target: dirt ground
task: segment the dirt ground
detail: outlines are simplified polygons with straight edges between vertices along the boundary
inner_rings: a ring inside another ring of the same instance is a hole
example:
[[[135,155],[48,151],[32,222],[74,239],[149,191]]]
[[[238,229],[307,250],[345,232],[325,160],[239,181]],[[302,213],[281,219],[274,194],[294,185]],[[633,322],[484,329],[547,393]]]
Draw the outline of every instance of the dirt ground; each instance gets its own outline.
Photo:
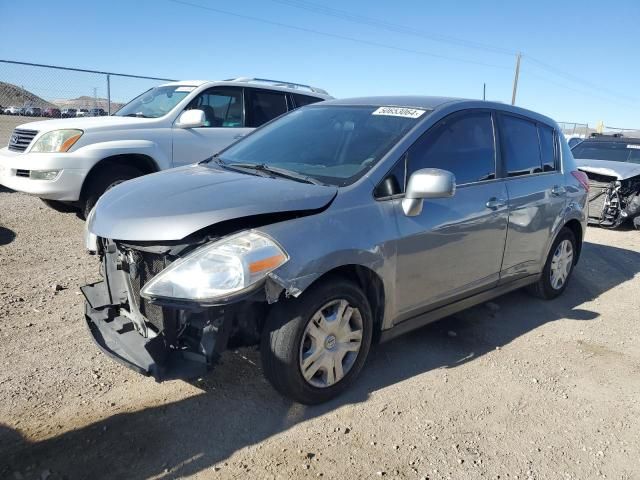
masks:
[[[97,278],[96,259],[85,254],[82,245],[83,222],[71,213],[59,213],[45,207],[38,199],[0,189],[0,478],[16,479],[219,478],[289,479],[293,478],[524,479],[640,479],[640,232],[589,229],[582,258],[564,297],[546,303],[518,291],[375,348],[358,382],[343,397],[322,406],[306,407],[282,399],[263,378],[256,350],[228,351],[222,364],[206,378],[192,384],[179,381],[158,384],[120,366],[97,351],[82,323],[82,298],[77,286]]]

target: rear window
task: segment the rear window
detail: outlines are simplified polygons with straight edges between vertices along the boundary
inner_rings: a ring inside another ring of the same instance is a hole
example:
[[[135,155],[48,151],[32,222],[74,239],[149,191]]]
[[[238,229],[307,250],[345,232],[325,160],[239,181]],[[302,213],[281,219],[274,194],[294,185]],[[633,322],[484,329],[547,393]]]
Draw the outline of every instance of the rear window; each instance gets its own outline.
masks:
[[[572,148],[573,158],[580,159],[607,160],[634,163],[640,164],[640,144],[629,144],[625,142],[612,142],[592,141],[586,140]]]
[[[292,94],[295,104],[296,107],[300,107],[322,101],[322,99],[320,98],[299,94]]]
[[[507,173],[509,177],[538,173],[542,171],[538,133],[536,123],[517,117],[506,115],[502,118],[503,156],[505,159]]]
[[[287,103],[285,93],[265,90],[257,90],[249,89],[247,92],[247,127],[258,127],[279,116],[287,112]]]

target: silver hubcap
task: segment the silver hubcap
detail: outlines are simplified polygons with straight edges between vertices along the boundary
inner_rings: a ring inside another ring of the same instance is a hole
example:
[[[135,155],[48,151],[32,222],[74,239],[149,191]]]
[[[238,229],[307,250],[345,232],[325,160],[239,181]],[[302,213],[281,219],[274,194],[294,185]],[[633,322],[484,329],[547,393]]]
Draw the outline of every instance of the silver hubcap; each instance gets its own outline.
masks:
[[[552,287],[557,290],[561,288],[566,282],[569,276],[573,263],[573,250],[572,243],[568,240],[563,240],[557,247],[554,253],[551,264],[550,274]]]
[[[300,348],[299,363],[302,374],[306,381],[314,387],[324,388],[334,385],[344,377],[354,365],[362,344],[363,323],[361,314],[357,308],[351,306],[347,300],[341,299],[328,302],[312,316],[304,331]]]

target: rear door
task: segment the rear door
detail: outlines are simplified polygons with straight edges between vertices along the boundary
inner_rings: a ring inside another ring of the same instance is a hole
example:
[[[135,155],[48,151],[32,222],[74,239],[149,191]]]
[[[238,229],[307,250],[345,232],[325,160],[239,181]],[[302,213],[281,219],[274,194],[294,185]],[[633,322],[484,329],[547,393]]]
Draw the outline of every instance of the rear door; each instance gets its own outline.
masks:
[[[184,110],[199,109],[205,113],[206,124],[202,127],[185,129],[176,127],[172,127],[173,143],[173,162],[174,166],[189,164],[201,161],[216,153],[240,138],[252,129],[245,127],[245,106],[242,87],[227,86],[209,88],[194,98]]]
[[[566,201],[565,181],[560,168],[557,134],[551,126],[528,118],[500,112],[500,134],[503,165],[509,200],[509,219],[507,237],[501,275],[501,282],[505,282],[540,272],[546,254],[545,250],[555,227],[562,219]]]
[[[246,88],[246,126],[255,129],[294,108],[290,103],[286,93],[278,91],[253,88]]]
[[[397,243],[397,268],[396,295],[400,321],[443,304],[491,287],[497,284],[501,267],[507,227],[507,195],[504,180],[497,178],[496,162],[497,156],[494,115],[489,110],[468,110],[450,115],[430,129],[408,150],[406,161],[407,179],[413,171],[425,168],[438,168],[450,171],[456,176],[457,189],[453,198],[425,199],[422,212],[418,216],[407,217],[401,209],[401,200],[395,200],[400,237]]]

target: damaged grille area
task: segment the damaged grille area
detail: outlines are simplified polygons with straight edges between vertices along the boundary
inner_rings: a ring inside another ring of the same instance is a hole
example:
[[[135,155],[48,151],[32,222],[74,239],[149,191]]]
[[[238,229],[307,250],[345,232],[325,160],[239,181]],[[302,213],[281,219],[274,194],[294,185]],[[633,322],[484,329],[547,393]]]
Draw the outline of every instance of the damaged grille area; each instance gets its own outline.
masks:
[[[145,316],[150,323],[156,327],[159,331],[164,329],[164,319],[163,308],[157,305],[152,304],[147,300],[140,296],[140,292],[144,285],[167,266],[169,263],[164,255],[134,250],[129,250],[127,256],[130,261],[128,265],[128,273],[132,290],[131,294],[136,301],[141,314]]]
[[[590,188],[589,193],[589,217],[597,219],[600,219],[605,206],[605,202],[607,198],[607,192],[611,184],[616,179],[608,179],[611,177],[598,176],[593,178],[589,175],[589,184]]]

